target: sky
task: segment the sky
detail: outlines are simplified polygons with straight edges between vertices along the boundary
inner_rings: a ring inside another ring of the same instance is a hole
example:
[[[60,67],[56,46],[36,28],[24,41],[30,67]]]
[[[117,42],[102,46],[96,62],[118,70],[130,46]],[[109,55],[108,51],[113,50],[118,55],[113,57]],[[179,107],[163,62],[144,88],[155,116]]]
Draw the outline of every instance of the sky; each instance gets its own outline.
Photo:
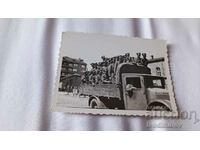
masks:
[[[143,53],[147,53],[147,58],[150,58],[151,55],[154,55],[154,58],[160,57],[164,57],[165,56],[166,48],[165,41],[159,40],[140,39],[138,38],[131,38],[119,36],[108,35],[96,34],[74,33],[67,32],[63,34],[61,48],[61,56],[66,56],[74,58],[80,58],[84,60],[88,65],[87,65],[89,70],[90,68],[90,64],[93,62],[97,62],[102,61],[101,56],[111,57],[120,55],[124,55],[126,53],[130,53],[131,57],[136,57],[136,53],[139,52]]]

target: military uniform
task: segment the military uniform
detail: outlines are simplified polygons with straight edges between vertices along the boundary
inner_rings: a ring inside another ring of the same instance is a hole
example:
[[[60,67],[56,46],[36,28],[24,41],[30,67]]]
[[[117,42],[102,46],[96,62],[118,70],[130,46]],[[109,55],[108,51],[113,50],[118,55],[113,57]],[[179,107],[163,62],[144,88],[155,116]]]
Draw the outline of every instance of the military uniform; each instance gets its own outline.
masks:
[[[142,65],[147,66],[148,64],[148,60],[146,58],[146,53],[142,53],[143,58],[142,61]]]
[[[142,65],[141,53],[136,53],[137,55],[136,62],[138,65]]]

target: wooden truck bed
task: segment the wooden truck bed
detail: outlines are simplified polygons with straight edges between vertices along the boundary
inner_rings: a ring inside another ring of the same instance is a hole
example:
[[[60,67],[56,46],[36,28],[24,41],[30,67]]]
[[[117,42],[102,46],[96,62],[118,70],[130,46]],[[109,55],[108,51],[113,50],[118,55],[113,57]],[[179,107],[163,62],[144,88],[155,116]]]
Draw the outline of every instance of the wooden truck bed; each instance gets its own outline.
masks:
[[[118,85],[112,84],[108,84],[94,85],[82,84],[80,87],[80,94],[89,95],[101,96],[105,97],[120,98],[120,89],[116,86]]]

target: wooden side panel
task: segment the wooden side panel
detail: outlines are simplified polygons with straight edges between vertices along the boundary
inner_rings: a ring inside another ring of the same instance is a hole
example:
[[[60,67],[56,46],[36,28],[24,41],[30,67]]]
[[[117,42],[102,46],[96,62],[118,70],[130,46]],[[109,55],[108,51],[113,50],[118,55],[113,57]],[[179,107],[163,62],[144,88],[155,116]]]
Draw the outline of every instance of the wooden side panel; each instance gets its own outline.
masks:
[[[120,98],[120,91],[118,87],[114,84],[109,84],[93,85],[84,84],[80,86],[80,94],[90,95],[101,96],[107,97]]]

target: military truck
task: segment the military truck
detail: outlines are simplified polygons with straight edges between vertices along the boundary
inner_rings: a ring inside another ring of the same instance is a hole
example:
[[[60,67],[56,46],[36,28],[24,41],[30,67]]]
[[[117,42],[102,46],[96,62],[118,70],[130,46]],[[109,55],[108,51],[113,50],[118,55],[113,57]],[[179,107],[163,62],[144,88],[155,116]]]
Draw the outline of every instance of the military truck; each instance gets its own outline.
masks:
[[[165,77],[151,75],[151,69],[146,66],[137,65],[136,63],[123,63],[118,65],[117,70],[115,74],[115,83],[109,84],[110,83],[104,84],[99,84],[93,85],[84,83],[80,85],[80,95],[88,96],[88,105],[92,108],[105,109],[103,108],[111,109],[115,109],[138,110],[162,110],[171,111],[171,107],[170,103],[169,94],[166,88]]]

